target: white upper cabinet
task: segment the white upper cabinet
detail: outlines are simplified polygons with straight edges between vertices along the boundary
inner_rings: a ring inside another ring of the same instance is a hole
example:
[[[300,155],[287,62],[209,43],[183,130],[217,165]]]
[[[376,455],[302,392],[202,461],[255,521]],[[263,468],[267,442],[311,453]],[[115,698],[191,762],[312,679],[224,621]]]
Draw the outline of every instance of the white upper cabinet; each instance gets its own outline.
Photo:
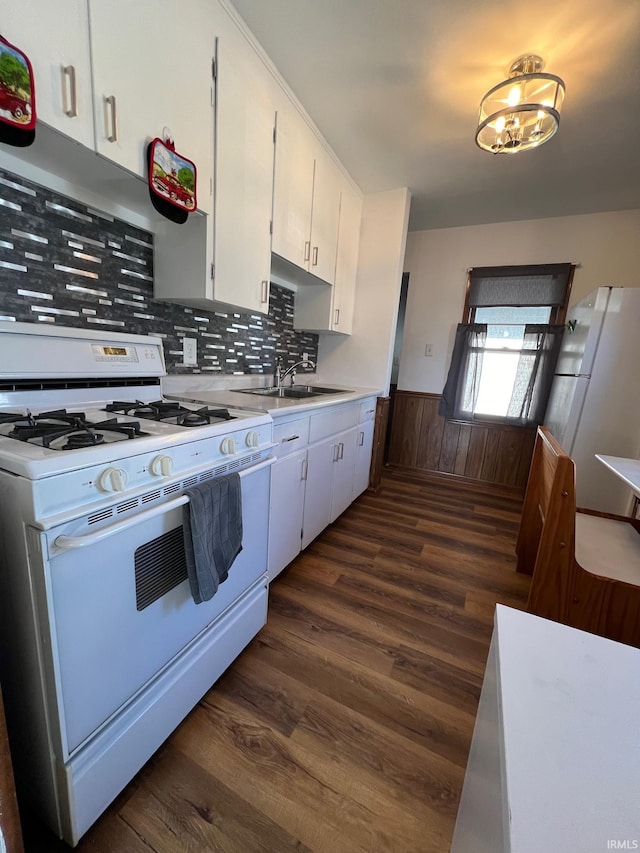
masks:
[[[314,182],[310,243],[310,254],[308,271],[318,278],[330,284],[334,284],[338,233],[340,198],[339,171],[335,164],[324,151],[318,150],[315,159]]]
[[[311,250],[311,224],[314,178],[314,141],[311,131],[293,104],[283,95],[277,111],[276,151],[274,185],[273,234],[272,251],[300,268],[308,269]]]
[[[330,284],[334,281],[339,209],[339,171],[300,113],[286,98],[278,107],[274,193],[273,252],[295,266]]]
[[[352,327],[359,248],[362,210],[362,198],[344,178],[341,191],[339,226],[334,286],[332,290],[333,300],[329,327],[330,331],[351,335]]]
[[[337,252],[335,259],[335,277],[333,287],[320,284],[306,284],[298,289],[295,302],[294,328],[316,332],[329,332],[339,334],[351,334],[352,327],[360,232],[362,205],[362,198],[344,176],[340,176],[341,182]]]
[[[213,216],[191,217],[185,225],[163,224],[158,227],[155,248],[156,262],[154,291],[157,298],[197,307],[267,313],[268,309],[271,254],[271,224],[273,197],[275,103],[273,79],[247,39],[223,8],[215,4],[216,18],[213,32],[215,55],[215,177]]]
[[[254,50],[234,24],[221,21],[218,28],[216,73],[215,170],[215,201],[214,292],[217,300],[262,313],[268,312],[271,256],[271,225],[273,198],[275,104],[273,94],[273,82]]]
[[[208,213],[212,212],[213,124],[213,107],[212,100],[213,16],[205,0],[183,0],[178,6],[171,0],[89,0],[91,50],[94,86],[94,114],[97,152],[137,176],[145,177],[147,173],[146,148],[152,138],[170,135],[175,143],[176,151],[196,163],[198,209]]]
[[[37,119],[89,148],[93,148],[94,142],[88,15],[86,0],[58,0],[51,2],[44,0],[3,0],[0,12],[0,29],[6,39],[27,54],[32,64],[35,79]]]

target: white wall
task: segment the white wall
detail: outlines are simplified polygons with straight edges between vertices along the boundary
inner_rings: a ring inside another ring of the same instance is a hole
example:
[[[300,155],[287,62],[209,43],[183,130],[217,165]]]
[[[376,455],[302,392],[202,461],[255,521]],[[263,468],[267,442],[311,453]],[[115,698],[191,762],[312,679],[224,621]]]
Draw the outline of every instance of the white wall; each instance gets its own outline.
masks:
[[[568,262],[577,264],[570,301],[574,303],[600,285],[640,286],[640,210],[633,210],[414,232],[409,233],[404,268],[410,275],[406,318],[398,385],[399,389],[441,394],[446,379],[455,328],[462,319],[468,268],[480,266]],[[433,357],[424,357],[426,343],[433,344]]]
[[[375,388],[386,394],[389,387],[397,315],[406,244],[410,199],[410,193],[405,187],[393,190],[369,195],[364,197],[352,336],[348,337],[321,335],[318,356],[318,373],[321,382]]]

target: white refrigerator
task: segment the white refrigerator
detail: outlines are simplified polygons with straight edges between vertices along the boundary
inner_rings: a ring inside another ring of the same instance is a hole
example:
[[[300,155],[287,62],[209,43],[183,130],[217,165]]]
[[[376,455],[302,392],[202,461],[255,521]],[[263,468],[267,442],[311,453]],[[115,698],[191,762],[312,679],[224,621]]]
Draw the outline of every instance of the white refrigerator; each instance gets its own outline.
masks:
[[[568,309],[567,321],[575,321],[575,331],[565,330],[544,422],[564,449],[574,460],[576,467],[576,495],[578,507],[625,515],[631,512],[633,496],[629,488],[595,458],[595,453],[640,459],[640,288],[601,287]]]

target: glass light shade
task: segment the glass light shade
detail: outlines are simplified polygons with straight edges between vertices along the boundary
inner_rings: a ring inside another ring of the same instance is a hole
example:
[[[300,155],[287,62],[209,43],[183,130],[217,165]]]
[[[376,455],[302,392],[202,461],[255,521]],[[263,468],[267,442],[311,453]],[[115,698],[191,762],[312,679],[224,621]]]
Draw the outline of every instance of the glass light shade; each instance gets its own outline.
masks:
[[[559,126],[560,116],[565,91],[563,82],[558,76],[539,72],[543,64],[539,57],[527,57],[512,64],[512,76],[491,89],[481,101],[476,139],[480,148],[495,153],[507,152],[512,153],[538,146],[552,137]],[[534,73],[518,73],[520,68],[531,68],[533,59],[537,60]]]

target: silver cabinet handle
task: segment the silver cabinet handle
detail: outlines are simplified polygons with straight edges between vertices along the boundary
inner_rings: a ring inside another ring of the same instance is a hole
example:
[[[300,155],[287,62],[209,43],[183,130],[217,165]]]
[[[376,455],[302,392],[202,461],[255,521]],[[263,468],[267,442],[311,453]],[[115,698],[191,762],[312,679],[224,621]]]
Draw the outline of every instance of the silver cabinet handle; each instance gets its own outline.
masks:
[[[317,266],[318,262],[318,246],[314,246],[313,249],[313,255],[312,266]]]
[[[338,446],[339,451],[338,456],[338,460],[339,460],[343,459],[344,455],[344,443],[340,442]]]
[[[310,258],[310,254],[311,246],[310,241],[306,241],[305,244],[304,252],[304,256],[303,261],[308,262]]]
[[[105,109],[105,134],[108,141],[112,143],[118,141],[117,113],[116,98],[114,95],[104,97]]]
[[[333,446],[333,462],[337,462],[340,458],[340,446],[341,445],[337,444]]]
[[[301,475],[301,480],[305,481],[307,480],[308,470],[308,458],[307,460],[306,458],[302,460]]]
[[[338,308],[339,309],[335,309],[335,314],[334,325],[336,325],[336,327],[339,323],[339,317],[340,309]]]
[[[364,439],[365,435],[363,431],[362,430],[359,434],[359,446],[363,446],[364,444]]]
[[[78,116],[77,85],[76,76],[76,71],[73,65],[62,66],[63,109],[64,114],[71,118]]]
[[[298,439],[301,437],[298,435],[292,435],[292,436],[281,439],[282,444],[283,443],[293,441]]]
[[[261,283],[261,303],[265,304],[268,303],[269,296],[268,293],[269,288],[268,287],[269,284],[268,280],[263,280]]]

